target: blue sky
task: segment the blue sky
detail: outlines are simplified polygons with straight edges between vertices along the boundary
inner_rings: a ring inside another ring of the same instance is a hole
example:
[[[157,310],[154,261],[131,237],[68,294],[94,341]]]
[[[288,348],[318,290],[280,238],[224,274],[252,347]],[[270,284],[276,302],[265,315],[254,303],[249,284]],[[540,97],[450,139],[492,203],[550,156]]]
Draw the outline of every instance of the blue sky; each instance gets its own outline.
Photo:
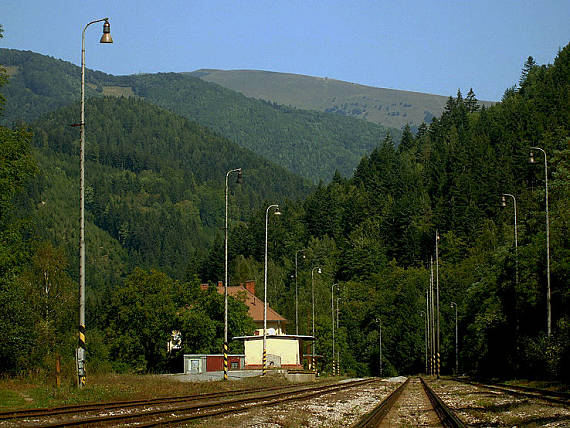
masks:
[[[114,44],[109,46],[98,44],[101,33],[101,24],[90,25],[86,35],[87,67],[114,74],[192,71],[201,68],[237,69],[259,69],[332,78],[374,86],[454,96],[459,88],[465,94],[471,86],[480,100],[499,100],[505,89],[517,83],[524,61],[531,54],[539,64],[552,63],[558,50],[570,42],[570,0],[419,1],[393,0],[362,1],[341,0],[161,0],[0,0],[0,20],[5,32],[0,47],[31,50],[80,65],[81,32],[85,24],[98,18],[109,17]]]

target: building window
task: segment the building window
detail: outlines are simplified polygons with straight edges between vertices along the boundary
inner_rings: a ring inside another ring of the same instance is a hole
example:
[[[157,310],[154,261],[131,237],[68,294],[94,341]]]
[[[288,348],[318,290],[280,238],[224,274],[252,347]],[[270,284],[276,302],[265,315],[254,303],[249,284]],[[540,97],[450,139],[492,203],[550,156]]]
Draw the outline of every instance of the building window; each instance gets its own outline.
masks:
[[[231,361],[230,364],[230,368],[233,369],[239,369],[239,363],[236,361]]]

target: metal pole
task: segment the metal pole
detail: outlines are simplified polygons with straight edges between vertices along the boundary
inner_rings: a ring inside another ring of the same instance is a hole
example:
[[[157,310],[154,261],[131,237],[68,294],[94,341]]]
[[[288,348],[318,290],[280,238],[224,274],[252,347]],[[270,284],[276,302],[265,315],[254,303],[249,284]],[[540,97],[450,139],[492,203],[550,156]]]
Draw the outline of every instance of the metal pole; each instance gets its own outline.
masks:
[[[314,267],[311,272],[312,284],[312,333],[313,339],[312,356],[312,360],[313,370],[316,371],[315,356],[315,347],[316,343],[315,332],[315,311],[314,288],[314,273],[315,269],[319,269],[317,271],[318,273],[322,272],[320,267]]]
[[[236,169],[233,169],[227,172],[225,178],[225,228],[224,226],[225,234],[225,259],[224,257],[225,265],[224,290],[224,342],[223,346],[224,364],[224,380],[228,380],[228,363],[227,359],[228,349],[228,181],[229,175],[233,172],[241,173],[241,167]]]
[[[267,364],[267,277],[268,255],[268,214],[270,209],[274,207],[278,209],[278,204],[274,204],[267,207],[266,211],[265,222],[265,248],[264,271],[264,321],[263,344],[263,375],[266,376]]]
[[[436,363],[436,370],[437,380],[440,376],[440,316],[439,293],[439,265],[438,246],[438,242],[440,238],[437,229],[436,232],[435,242],[436,254],[436,308],[437,332],[436,355],[437,360]]]
[[[420,316],[425,319],[424,320],[424,336],[425,342],[424,340],[425,356],[425,370],[426,376],[428,373],[428,364],[427,357],[428,353],[427,348],[427,316],[425,311],[420,311]]]
[[[298,253],[300,252],[304,252],[304,249],[300,249],[302,250],[297,250],[295,254],[295,319],[296,331],[296,335],[299,335],[298,310],[298,283],[297,279],[298,275]],[[303,253],[303,257],[304,259],[304,255]]]
[[[339,330],[339,303],[340,297],[339,299],[340,289],[340,285],[337,294],[337,307],[336,311],[337,319],[336,317],[337,327],[337,333]],[[336,366],[337,374],[339,377],[340,373],[340,344],[337,348],[337,362]]]
[[[426,373],[428,376],[431,372],[431,343],[430,315],[429,306],[429,284],[426,290],[426,328],[428,340],[427,339],[426,348],[427,355],[426,360]]]
[[[431,330],[431,373],[432,375],[436,374],[435,361],[435,355],[436,351],[435,346],[435,310],[433,298],[433,293],[434,295],[433,288],[433,258],[430,258],[430,268],[431,272],[430,279],[430,296]]]
[[[516,280],[516,284],[518,284],[518,244],[517,221],[517,205],[515,196],[511,194],[504,193],[503,195],[503,199],[504,201],[504,196],[512,197],[513,201],[514,211],[514,232],[515,252],[515,266]]]
[[[458,370],[458,324],[457,309],[457,305],[455,302],[451,302],[451,308],[455,307],[455,358],[455,374],[457,377],[459,373]]]
[[[85,222],[84,201],[85,179],[85,114],[84,110],[85,102],[85,30],[92,24],[105,21],[108,22],[108,18],[104,18],[89,22],[84,28],[82,32],[81,71],[81,89],[80,126],[80,228],[79,251],[79,334],[78,347],[76,353],[76,360],[79,388],[84,388],[86,381],[85,358],[85,353],[86,349],[85,344],[85,243]]]
[[[334,376],[335,370],[335,328],[334,307],[334,286],[338,284],[333,284],[331,287],[331,309],[332,331],[332,372]]]
[[[544,155],[545,183],[545,197],[546,219],[546,240],[547,262],[547,334],[549,338],[551,335],[551,295],[550,272],[550,266],[549,231],[549,218],[548,195],[548,176],[547,157],[546,153],[542,148],[536,147],[531,147],[531,149],[537,150],[541,151]]]
[[[382,331],[381,322],[379,319],[379,356],[380,362],[379,360],[380,366],[379,364],[380,373],[380,377],[384,376],[383,375],[382,364]]]

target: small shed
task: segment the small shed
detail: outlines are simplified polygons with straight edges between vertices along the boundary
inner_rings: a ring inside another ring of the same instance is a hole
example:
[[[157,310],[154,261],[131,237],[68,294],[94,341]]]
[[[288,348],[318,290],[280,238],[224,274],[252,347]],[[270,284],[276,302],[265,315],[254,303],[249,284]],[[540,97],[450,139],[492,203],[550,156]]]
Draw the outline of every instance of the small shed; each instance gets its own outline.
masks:
[[[184,354],[184,374],[190,374],[219,371],[223,371],[223,354]],[[240,370],[244,368],[245,362],[245,354],[228,354],[228,370]]]

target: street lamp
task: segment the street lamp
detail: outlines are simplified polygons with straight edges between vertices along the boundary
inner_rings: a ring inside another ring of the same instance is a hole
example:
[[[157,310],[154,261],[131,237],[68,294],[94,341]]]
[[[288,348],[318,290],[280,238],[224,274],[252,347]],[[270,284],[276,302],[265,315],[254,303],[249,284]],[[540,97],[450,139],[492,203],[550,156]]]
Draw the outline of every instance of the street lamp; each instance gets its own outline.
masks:
[[[335,321],[334,300],[334,287],[339,285],[337,284],[339,283],[334,283],[331,287],[331,309],[332,331],[332,370],[333,376],[335,373]]]
[[[296,335],[299,335],[298,313],[298,284],[297,280],[298,274],[298,253],[301,252],[302,254],[302,258],[305,259],[306,257],[304,253],[305,249],[300,249],[302,250],[297,250],[295,253],[295,317],[296,331]]]
[[[276,203],[268,206],[266,210],[265,223],[265,251],[264,274],[264,322],[263,345],[263,375],[266,375],[267,365],[267,281],[268,259],[268,215],[271,208],[275,208],[274,215],[280,215],[279,207]]]
[[[228,183],[229,175],[234,172],[237,172],[237,183],[240,184],[242,179],[242,169],[240,168],[230,170],[226,173],[225,182],[225,228],[224,226],[225,234],[225,267],[224,290],[224,342],[223,346],[224,364],[224,380],[228,380],[228,363],[227,359],[228,349]]]
[[[542,148],[536,147],[530,147],[531,151],[530,150],[529,162],[533,164],[535,163],[534,154],[532,150],[537,150],[541,151],[544,155],[545,184],[545,196],[546,218],[546,240],[547,262],[547,335],[550,336],[551,334],[551,298],[550,275],[550,260],[549,237],[549,220],[548,197],[548,176],[547,157],[546,153]]]
[[[336,328],[337,332],[340,332],[339,327],[339,320],[340,310],[339,305],[340,299],[339,294],[340,296],[340,283],[337,290],[336,315]],[[338,377],[340,374],[340,342],[337,348],[336,370]]]
[[[436,266],[436,323],[436,333],[437,331],[436,340],[436,355],[437,359],[436,366],[436,376],[438,380],[440,376],[440,318],[439,295],[439,265],[438,244],[440,237],[437,229],[436,231],[435,238]]]
[[[426,312],[424,311],[420,311],[420,316],[425,319],[424,323],[424,327],[425,335],[424,333],[425,339],[425,368],[426,376],[428,373],[428,351],[427,336],[427,332],[428,328],[427,325],[428,321]]]
[[[384,376],[383,375],[382,366],[382,333],[381,322],[380,318],[378,318],[376,319],[376,323],[378,323],[379,327],[379,369],[380,377]]]
[[[316,370],[315,359],[315,347],[316,343],[315,334],[315,310],[314,287],[314,273],[316,269],[318,274],[322,273],[321,267],[314,267],[311,272],[312,284],[312,333],[313,339],[312,356],[312,360],[311,364],[313,365],[313,370]]]
[[[457,305],[455,302],[451,302],[451,308],[455,307],[455,359],[455,373],[457,377],[459,373],[458,370],[458,326],[457,309]]]
[[[81,114],[79,126],[80,126],[80,212],[79,269],[79,340],[76,355],[78,382],[79,388],[83,388],[86,382],[85,359],[85,225],[84,198],[85,180],[84,176],[85,166],[84,154],[85,146],[85,115],[84,111],[85,99],[85,30],[92,24],[104,21],[103,28],[103,34],[99,43],[113,43],[110,33],[110,25],[107,17],[87,23],[82,32],[81,73]]]
[[[502,207],[506,207],[506,197],[510,197],[513,199],[514,211],[514,232],[515,252],[515,263],[516,267],[515,271],[516,275],[516,284],[518,284],[518,246],[517,223],[517,208],[516,199],[514,195],[504,193],[506,194],[502,194],[501,205]]]
[[[430,339],[430,343],[431,357],[430,361],[431,369],[431,375],[436,375],[436,344],[435,321],[435,315],[434,292],[434,284],[433,261],[433,257],[430,257],[430,278],[429,301],[429,307],[430,329],[431,336]]]

